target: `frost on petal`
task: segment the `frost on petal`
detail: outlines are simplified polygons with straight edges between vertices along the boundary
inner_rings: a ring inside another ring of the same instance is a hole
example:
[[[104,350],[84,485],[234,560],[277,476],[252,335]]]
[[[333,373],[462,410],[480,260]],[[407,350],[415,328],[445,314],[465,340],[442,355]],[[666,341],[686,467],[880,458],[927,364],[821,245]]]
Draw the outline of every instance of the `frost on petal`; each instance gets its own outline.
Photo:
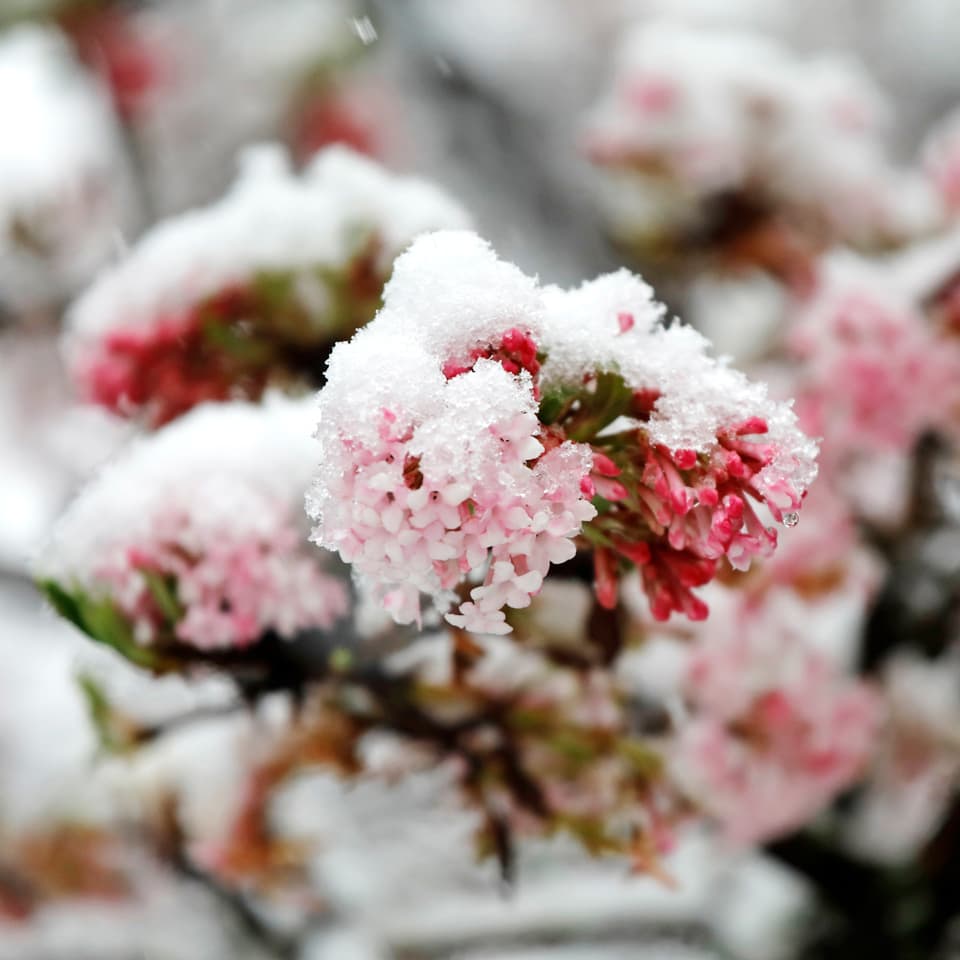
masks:
[[[258,641],[268,630],[286,638],[308,628],[326,628],[347,611],[347,593],[342,583],[324,571],[317,555],[308,549],[300,518],[300,501],[311,470],[310,405],[272,398],[261,407],[233,404],[202,407],[160,433],[142,438],[101,471],[67,510],[35,566],[37,576],[59,608],[92,636],[135,656],[137,646],[163,650],[179,644],[202,649],[241,647]]]

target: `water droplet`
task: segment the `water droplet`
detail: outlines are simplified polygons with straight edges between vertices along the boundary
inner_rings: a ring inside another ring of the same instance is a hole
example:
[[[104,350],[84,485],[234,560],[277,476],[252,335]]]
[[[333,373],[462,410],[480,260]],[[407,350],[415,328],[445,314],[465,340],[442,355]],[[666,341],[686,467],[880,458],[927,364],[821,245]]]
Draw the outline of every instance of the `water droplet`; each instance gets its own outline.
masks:
[[[799,514],[795,512],[790,512],[783,515],[782,521],[785,527],[793,527],[797,525],[799,521]]]

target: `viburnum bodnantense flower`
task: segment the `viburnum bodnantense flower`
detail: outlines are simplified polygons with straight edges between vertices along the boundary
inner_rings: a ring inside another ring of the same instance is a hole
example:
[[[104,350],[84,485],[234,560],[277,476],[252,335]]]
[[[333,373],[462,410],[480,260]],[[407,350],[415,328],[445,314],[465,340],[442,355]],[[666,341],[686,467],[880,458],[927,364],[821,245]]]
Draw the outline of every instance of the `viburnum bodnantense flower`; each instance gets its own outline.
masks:
[[[593,551],[598,602],[615,606],[619,573],[638,566],[655,616],[666,619],[674,610],[699,619],[708,611],[691,590],[713,579],[721,560],[741,569],[773,549],[777,536],[763,515],[790,524],[815,473],[815,445],[798,431],[790,406],[770,402],[764,389],[708,355],[706,341],[691,328],[666,324],[647,284],[623,270],[569,291],[541,287],[470,233],[441,232],[420,238],[397,262],[378,318],[332,354],[320,403],[320,467],[308,504],[318,544],[338,552],[399,622],[419,621],[421,593],[455,626],[482,633],[510,632],[504,608],[526,607],[553,565],[572,559],[579,549]]]
[[[837,253],[821,262],[817,289],[800,310],[789,336],[789,348],[798,363],[795,384],[798,414],[804,429],[823,438],[822,458],[825,469],[834,469],[872,455],[890,453],[907,454],[925,430],[954,431],[960,411],[960,344],[952,337],[942,335],[925,315],[905,278],[914,268],[903,262],[899,270],[883,267],[848,253]]]
[[[351,334],[373,316],[394,258],[420,231],[467,224],[467,216],[452,199],[425,182],[392,176],[369,160],[339,146],[320,153],[299,176],[293,174],[281,149],[261,146],[245,154],[239,179],[223,199],[207,208],[178,216],[155,226],[119,265],[104,274],[72,308],[66,342],[67,362],[82,397],[123,415],[136,416],[157,427],[205,400],[257,399],[269,385],[318,384],[331,343]]]
[[[869,78],[853,64],[835,58],[799,59],[768,38],[748,31],[698,29],[672,22],[646,21],[624,33],[615,57],[612,79],[586,120],[585,152],[605,173],[601,196],[614,233],[626,243],[652,244],[669,253],[673,246],[723,252],[734,264],[746,261],[801,280],[795,258],[837,240],[871,246],[915,235],[940,223],[943,209],[925,177],[895,168],[883,145],[889,106]]]
[[[866,772],[882,717],[881,700],[869,685],[846,675],[836,662],[810,645],[801,622],[783,617],[775,602],[758,603],[730,591],[722,613],[696,641],[687,666],[685,690],[690,712],[668,753],[675,778],[706,811],[718,820],[727,839],[737,844],[764,842],[805,824]],[[796,616],[796,607],[789,607],[789,617]]]
[[[163,654],[184,647],[206,650],[246,647],[270,633],[289,638],[303,630],[328,628],[347,611],[347,594],[343,583],[325,571],[316,552],[308,549],[300,505],[310,472],[309,408],[302,403],[270,397],[262,406],[237,403],[201,407],[165,430],[138,440],[90,483],[64,515],[35,567],[42,586],[59,611],[96,639],[149,666],[156,662],[152,652]]]

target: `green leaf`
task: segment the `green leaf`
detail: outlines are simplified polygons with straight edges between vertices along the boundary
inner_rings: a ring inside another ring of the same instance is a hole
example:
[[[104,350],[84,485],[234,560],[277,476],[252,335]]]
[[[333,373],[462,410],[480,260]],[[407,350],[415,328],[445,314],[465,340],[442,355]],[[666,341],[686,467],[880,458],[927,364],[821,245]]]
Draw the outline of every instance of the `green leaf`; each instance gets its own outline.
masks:
[[[581,536],[594,546],[607,547],[613,547],[613,543],[610,539],[603,531],[592,525],[592,522],[586,522],[581,529]]]
[[[328,661],[330,669],[336,673],[345,673],[350,670],[354,663],[354,656],[352,651],[346,647],[337,647],[331,653]]]
[[[558,815],[555,819],[555,827],[566,831],[576,838],[591,855],[598,856],[605,853],[620,852],[622,848],[622,843],[607,833],[605,824],[595,818],[567,815]]]
[[[37,585],[57,613],[83,631],[87,632],[79,606],[73,596],[62,588],[57,582],[47,579],[37,580]]]
[[[153,652],[138,645],[133,638],[131,627],[109,598],[96,599],[79,590],[71,593],[52,580],[39,580],[38,585],[59,615],[63,617],[96,641],[111,647],[127,659],[140,666],[152,669],[159,665],[159,660]]]
[[[81,673],[77,678],[77,682],[83,695],[93,719],[98,728],[102,728],[104,721],[109,719],[111,712],[111,707],[108,699],[102,687],[89,673]]]
[[[241,330],[235,324],[225,324],[221,319],[210,319],[203,323],[203,335],[209,344],[225,352],[233,359],[251,367],[265,366],[274,360],[275,346],[263,338]]]
[[[149,669],[157,665],[158,659],[152,651],[137,644],[133,637],[131,626],[117,609],[109,598],[96,599],[80,593],[76,597],[82,616],[85,630],[95,640],[111,647],[127,659],[138,665]]]

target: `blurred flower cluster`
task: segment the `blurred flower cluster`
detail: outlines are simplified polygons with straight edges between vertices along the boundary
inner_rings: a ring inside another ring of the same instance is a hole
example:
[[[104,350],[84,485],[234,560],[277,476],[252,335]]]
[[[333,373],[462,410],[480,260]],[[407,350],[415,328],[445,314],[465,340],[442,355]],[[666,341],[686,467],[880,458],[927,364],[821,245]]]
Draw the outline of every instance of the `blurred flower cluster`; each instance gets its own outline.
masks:
[[[226,957],[331,960],[639,958],[952,960],[960,930],[960,140],[947,77],[920,70],[903,47],[940,49],[922,24],[949,4],[925,0],[914,21],[879,0],[876,29],[848,30],[853,0],[806,17],[784,3],[643,2],[256,0],[19,0],[0,11],[0,183],[0,454],[10,466],[0,521],[0,825],[0,958]]]

